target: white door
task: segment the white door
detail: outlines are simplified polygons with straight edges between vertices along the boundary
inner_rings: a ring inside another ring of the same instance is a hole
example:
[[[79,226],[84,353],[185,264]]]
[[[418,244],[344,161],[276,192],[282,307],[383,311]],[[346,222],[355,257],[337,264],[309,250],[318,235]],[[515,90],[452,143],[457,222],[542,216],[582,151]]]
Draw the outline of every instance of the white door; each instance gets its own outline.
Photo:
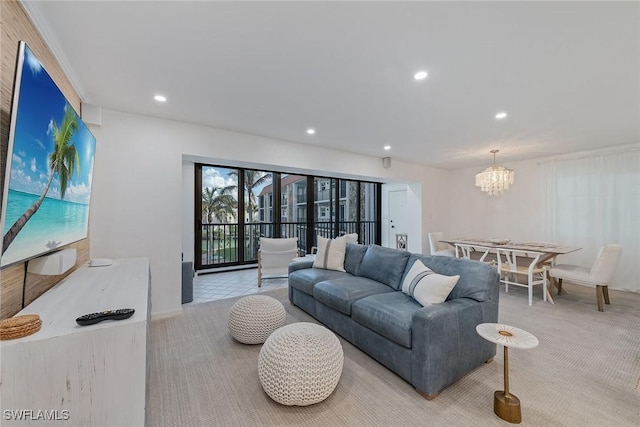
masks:
[[[405,190],[389,191],[389,237],[388,241],[390,247],[396,247],[397,238],[396,234],[407,234],[408,227],[407,220],[408,217],[407,212],[407,191]]]

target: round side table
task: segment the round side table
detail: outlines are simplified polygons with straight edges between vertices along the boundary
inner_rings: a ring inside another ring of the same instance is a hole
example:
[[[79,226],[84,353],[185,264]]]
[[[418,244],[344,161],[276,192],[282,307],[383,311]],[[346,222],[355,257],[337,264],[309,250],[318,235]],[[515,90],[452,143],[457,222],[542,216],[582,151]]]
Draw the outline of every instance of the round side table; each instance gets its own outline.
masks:
[[[520,400],[514,395],[509,392],[508,348],[529,349],[536,347],[539,342],[535,336],[523,330],[508,325],[493,323],[484,323],[477,325],[476,330],[481,337],[493,343],[503,345],[504,347],[504,391],[494,391],[494,413],[503,420],[513,423],[521,423],[521,413]]]

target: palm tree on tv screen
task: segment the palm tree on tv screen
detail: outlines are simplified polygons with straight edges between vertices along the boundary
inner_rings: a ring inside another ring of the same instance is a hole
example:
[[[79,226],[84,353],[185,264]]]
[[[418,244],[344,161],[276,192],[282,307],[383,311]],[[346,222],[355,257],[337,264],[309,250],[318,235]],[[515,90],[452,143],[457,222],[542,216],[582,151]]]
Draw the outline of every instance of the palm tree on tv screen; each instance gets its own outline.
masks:
[[[58,127],[54,120],[52,124],[53,128],[54,151],[51,152],[48,159],[50,174],[47,182],[43,191],[35,203],[25,211],[11,227],[3,237],[2,253],[4,253],[28,221],[37,211],[40,207],[48,191],[56,173],[58,174],[60,189],[61,199],[64,199],[67,187],[74,172],[78,175],[80,166],[79,157],[75,145],[68,145],[73,135],[78,128],[78,120],[75,112],[67,104],[61,126]]]

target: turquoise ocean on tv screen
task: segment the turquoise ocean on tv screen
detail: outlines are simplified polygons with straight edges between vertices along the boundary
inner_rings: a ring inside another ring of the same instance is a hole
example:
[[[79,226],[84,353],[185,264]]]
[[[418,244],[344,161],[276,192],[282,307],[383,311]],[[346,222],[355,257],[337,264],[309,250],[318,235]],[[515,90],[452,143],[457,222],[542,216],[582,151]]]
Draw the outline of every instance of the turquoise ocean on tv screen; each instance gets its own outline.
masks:
[[[82,239],[86,237],[89,211],[89,205],[82,204],[46,197],[37,212],[31,217],[4,254],[2,256],[2,264],[7,265],[21,259],[49,251],[66,244]],[[39,196],[9,189],[9,193],[3,236],[21,215],[38,199]]]

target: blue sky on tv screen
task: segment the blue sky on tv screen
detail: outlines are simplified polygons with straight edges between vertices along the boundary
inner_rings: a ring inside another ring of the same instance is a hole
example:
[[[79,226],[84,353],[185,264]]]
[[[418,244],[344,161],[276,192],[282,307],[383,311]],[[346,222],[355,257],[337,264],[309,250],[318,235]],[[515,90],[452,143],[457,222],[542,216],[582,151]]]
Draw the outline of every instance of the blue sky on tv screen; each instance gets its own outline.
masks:
[[[53,124],[61,125],[66,108],[72,108],[56,85],[30,50],[25,45],[25,54],[21,77],[21,84],[17,111],[13,151],[11,163],[10,189],[36,195],[40,195],[44,189],[50,175],[48,160],[49,153],[54,149]],[[79,158],[78,174],[74,173],[67,187],[64,200],[84,204],[89,204],[95,147],[95,139],[86,126],[78,116],[78,127],[68,144],[75,145]],[[60,186],[57,173],[47,193],[48,198],[60,199]]]

